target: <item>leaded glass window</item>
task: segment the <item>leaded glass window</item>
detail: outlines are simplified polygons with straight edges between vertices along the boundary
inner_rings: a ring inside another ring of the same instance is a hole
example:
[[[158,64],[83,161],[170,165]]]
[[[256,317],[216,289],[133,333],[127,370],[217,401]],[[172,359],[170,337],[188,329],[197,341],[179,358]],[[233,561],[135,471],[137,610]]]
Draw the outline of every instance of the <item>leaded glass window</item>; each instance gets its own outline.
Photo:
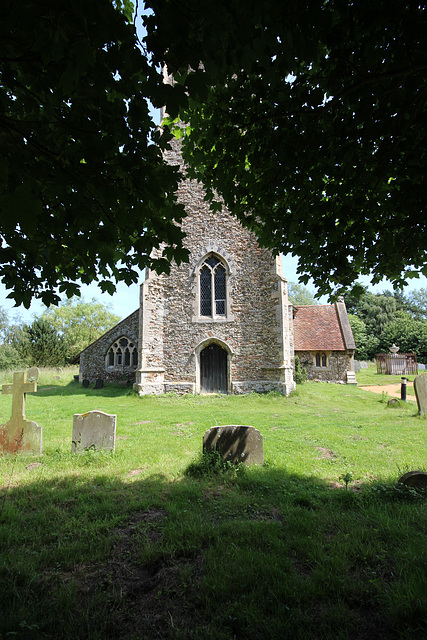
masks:
[[[224,267],[220,263],[216,268],[214,274],[215,299],[216,311],[216,315],[226,315],[226,275]]]
[[[212,255],[205,260],[200,269],[199,275],[200,293],[200,315],[209,317],[216,316],[226,316],[226,271],[220,260],[216,256]]]
[[[127,337],[124,336],[113,342],[107,352],[106,357],[106,367],[109,368],[124,368],[123,367],[136,369],[138,362],[138,357],[137,346]]]
[[[327,365],[327,358],[325,353],[317,353],[315,358],[316,362],[316,367],[326,367]]]
[[[202,316],[212,316],[212,278],[211,271],[207,265],[202,267],[200,274],[200,312]]]

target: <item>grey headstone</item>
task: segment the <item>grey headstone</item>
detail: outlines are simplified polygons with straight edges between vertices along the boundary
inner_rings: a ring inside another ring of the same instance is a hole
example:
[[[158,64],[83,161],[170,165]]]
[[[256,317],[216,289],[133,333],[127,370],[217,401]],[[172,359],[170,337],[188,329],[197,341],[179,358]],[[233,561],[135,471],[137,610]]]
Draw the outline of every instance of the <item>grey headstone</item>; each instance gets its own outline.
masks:
[[[115,451],[116,422],[117,416],[104,413],[104,412],[95,410],[84,414],[75,414],[73,421],[72,452],[81,452],[88,449]]]
[[[104,385],[104,383],[103,379],[96,379],[95,384],[95,389],[102,389]]]
[[[368,367],[368,366],[367,362],[363,361],[361,361],[360,364],[360,368],[363,369],[367,369]]]
[[[82,386],[85,388],[88,388],[90,384],[90,381],[88,379],[84,379],[82,382]]]
[[[422,471],[411,471],[405,474],[397,481],[400,483],[410,487],[421,488],[427,488],[427,473]]]
[[[414,389],[417,401],[419,414],[422,416],[426,415],[427,411],[427,373],[424,373],[417,376],[414,380]]]
[[[354,361],[354,369],[355,373],[361,372],[360,371],[361,367],[361,363],[359,361],[355,360]]]
[[[216,450],[220,452],[224,460],[234,463],[259,464],[263,464],[263,440],[262,436],[258,430],[251,426],[229,425],[225,426],[215,426],[205,432],[203,439],[203,451],[212,451]]]
[[[421,363],[417,363],[418,370],[424,370],[426,369],[426,365]]]
[[[397,398],[392,398],[388,400],[387,405],[388,407],[397,408],[401,407],[401,403],[399,399]]]

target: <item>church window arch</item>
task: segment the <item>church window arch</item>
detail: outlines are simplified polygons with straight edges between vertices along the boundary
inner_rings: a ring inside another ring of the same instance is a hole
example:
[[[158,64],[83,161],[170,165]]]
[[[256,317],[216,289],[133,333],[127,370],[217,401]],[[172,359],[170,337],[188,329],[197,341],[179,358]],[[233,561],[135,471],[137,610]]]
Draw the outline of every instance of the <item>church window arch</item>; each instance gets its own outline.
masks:
[[[223,261],[215,254],[209,254],[202,262],[199,268],[198,273],[199,305],[199,313],[201,317],[222,318],[227,316],[227,270]]]
[[[315,357],[316,367],[327,367],[327,357],[325,353],[323,352],[318,352]]]
[[[138,353],[136,344],[132,340],[125,336],[123,336],[116,340],[112,343],[107,351],[106,358],[106,366],[108,369],[137,368],[138,362]]]

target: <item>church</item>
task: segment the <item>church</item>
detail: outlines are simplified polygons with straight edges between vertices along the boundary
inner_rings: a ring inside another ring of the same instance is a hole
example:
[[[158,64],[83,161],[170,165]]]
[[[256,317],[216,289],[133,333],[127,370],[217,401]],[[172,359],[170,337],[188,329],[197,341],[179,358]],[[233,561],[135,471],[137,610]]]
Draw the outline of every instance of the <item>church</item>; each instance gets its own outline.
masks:
[[[190,252],[190,262],[179,265],[172,263],[169,276],[146,270],[145,280],[141,286],[138,309],[81,352],[79,379],[91,382],[97,379],[132,382],[137,394],[190,393],[213,393],[236,394],[275,391],[288,396],[295,387],[294,372],[296,354],[307,370],[310,379],[355,384],[354,367],[354,341],[343,300],[330,305],[292,306],[288,302],[287,282],[282,273],[281,259],[259,245],[254,234],[245,228],[223,207],[222,212],[212,212],[204,199],[203,187],[195,181],[186,179],[181,182],[177,197],[185,207],[187,215],[181,226],[186,233],[185,244]],[[182,164],[179,145],[175,144],[168,153],[168,162]]]

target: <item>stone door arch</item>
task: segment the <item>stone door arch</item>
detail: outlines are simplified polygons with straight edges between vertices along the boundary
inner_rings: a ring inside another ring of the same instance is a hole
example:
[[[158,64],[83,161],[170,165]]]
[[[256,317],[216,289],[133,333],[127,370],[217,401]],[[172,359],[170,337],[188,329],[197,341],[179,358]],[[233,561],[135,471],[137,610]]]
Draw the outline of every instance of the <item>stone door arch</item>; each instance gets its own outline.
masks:
[[[205,341],[197,347],[196,352],[197,371],[196,390],[201,393],[222,393],[227,394],[230,390],[230,365],[231,351],[226,344],[221,341],[213,339]]]

